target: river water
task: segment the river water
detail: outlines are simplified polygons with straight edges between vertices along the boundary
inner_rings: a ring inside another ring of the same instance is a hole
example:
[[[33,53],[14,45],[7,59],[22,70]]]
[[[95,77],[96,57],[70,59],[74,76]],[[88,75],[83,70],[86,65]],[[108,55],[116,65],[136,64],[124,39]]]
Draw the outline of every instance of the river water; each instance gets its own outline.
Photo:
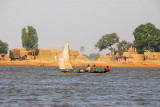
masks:
[[[113,74],[109,73],[62,73],[58,71],[58,67],[0,67],[0,107],[52,107],[59,106],[70,107],[74,106],[79,107],[87,107],[85,106],[92,107],[110,106],[125,107],[160,107],[160,69],[150,68],[110,68]],[[76,69],[82,69],[81,67]],[[102,67],[97,69],[103,69]]]

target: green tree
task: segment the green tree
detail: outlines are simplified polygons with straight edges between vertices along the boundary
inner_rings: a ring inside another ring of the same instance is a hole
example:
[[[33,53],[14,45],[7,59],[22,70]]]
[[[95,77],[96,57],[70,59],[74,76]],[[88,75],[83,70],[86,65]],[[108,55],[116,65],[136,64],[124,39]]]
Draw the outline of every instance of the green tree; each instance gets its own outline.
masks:
[[[22,33],[21,37],[22,41],[22,45],[25,49],[26,47],[26,50],[28,50],[32,51],[33,49],[34,53],[34,57],[36,53],[36,50],[38,50],[38,35],[36,29],[31,26],[27,26],[27,29],[25,28],[22,29]]]
[[[127,42],[126,49],[128,50],[131,46],[134,47],[133,43],[129,42]]]
[[[89,55],[89,59],[93,60],[97,60],[97,58],[101,55],[98,53],[92,53]]]
[[[0,41],[0,54],[3,54],[1,53],[6,54],[7,54],[9,49],[8,46],[8,44],[7,43],[2,41],[1,39]]]
[[[85,56],[87,59],[92,60],[97,60],[97,58],[101,55],[98,53],[92,53],[88,55],[84,54],[82,55]]]
[[[118,52],[121,56],[123,53],[124,52],[131,46],[132,46],[134,45],[130,42],[128,42],[124,40],[122,41],[117,44],[117,48],[116,52]]]
[[[80,47],[80,52],[84,52],[85,51],[85,47],[83,46]]]
[[[143,24],[137,27],[133,33],[134,35],[135,40],[134,41],[134,45],[137,49],[137,52],[141,54],[142,54],[147,51],[152,52],[159,52],[160,50],[160,30],[156,28],[155,27],[154,25],[150,23],[145,23],[147,24]]]
[[[116,33],[110,33],[112,34],[107,34],[101,37],[97,43],[96,42],[95,47],[99,49],[101,51],[105,49],[109,49],[111,51],[111,55],[113,51],[113,47],[112,47],[115,43],[119,42],[119,38]]]

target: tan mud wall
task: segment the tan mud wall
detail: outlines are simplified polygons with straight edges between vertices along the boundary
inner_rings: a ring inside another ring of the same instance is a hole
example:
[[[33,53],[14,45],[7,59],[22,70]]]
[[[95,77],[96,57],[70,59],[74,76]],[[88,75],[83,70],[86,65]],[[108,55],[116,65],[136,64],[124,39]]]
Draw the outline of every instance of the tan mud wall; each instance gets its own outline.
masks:
[[[133,61],[144,61],[144,55],[142,54],[132,54],[131,56],[133,57]]]
[[[70,60],[75,60],[76,58],[76,56],[70,56]]]
[[[123,56],[129,57],[133,54],[137,54],[137,52],[131,52],[133,53],[127,52],[123,52]]]
[[[160,60],[160,52],[144,52],[145,61],[146,60]]]
[[[60,52],[60,50],[48,49],[39,49],[39,55],[35,58],[40,60],[41,59],[55,60],[55,56],[57,56]]]
[[[112,57],[109,55],[103,55],[105,56],[101,56],[99,57],[100,61],[112,61]]]
[[[125,61],[124,60],[120,61],[112,61],[112,57],[108,55],[100,56],[99,59],[101,60],[97,61],[86,61],[86,57],[84,56],[80,56],[78,51],[76,50],[71,50],[70,53],[70,58],[73,65],[74,66],[79,66],[86,67],[89,63],[92,67],[95,63],[97,66],[104,67],[105,67],[109,65],[111,67],[143,67],[160,68],[160,52],[152,52],[154,53],[149,52],[144,53],[144,55],[140,54],[131,54],[132,57],[131,57]],[[39,49],[39,55],[38,55],[36,60],[32,60],[16,61],[0,61],[0,66],[42,66],[40,65],[49,66],[58,66],[57,60],[56,62],[55,60],[55,56],[60,53],[60,50],[48,49]],[[25,49],[20,49],[22,53],[24,52],[25,54]],[[8,58],[9,60],[9,54],[4,57],[7,58]],[[144,61],[144,57],[148,58]]]
[[[39,49],[39,54],[40,55],[36,56],[36,60],[57,60],[57,56],[61,51],[62,50],[52,49]],[[24,50],[26,49],[22,48],[14,48],[11,50],[16,49],[20,50],[21,57],[22,56],[27,55],[27,59],[31,60],[35,58],[33,56],[29,56],[28,53],[29,52]],[[72,60],[76,58],[79,54],[79,51],[77,50],[70,50],[69,53],[71,57]]]
[[[70,50],[69,53],[70,56],[78,56],[79,55],[79,51],[77,50]]]
[[[84,60],[85,62],[86,58],[85,56],[79,56],[81,55],[75,57],[77,58],[74,59],[79,60]]]

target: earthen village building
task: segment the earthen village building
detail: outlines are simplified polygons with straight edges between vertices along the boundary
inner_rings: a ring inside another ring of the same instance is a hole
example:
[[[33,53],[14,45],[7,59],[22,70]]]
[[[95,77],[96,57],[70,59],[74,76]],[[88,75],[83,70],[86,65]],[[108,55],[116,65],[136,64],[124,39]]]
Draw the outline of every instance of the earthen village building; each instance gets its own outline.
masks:
[[[139,63],[159,64],[158,65],[160,64],[160,52],[144,52],[144,54],[139,54],[137,53],[135,48],[131,47],[126,51],[128,52],[123,52],[123,55],[119,56],[114,56],[118,58],[117,60],[113,57],[109,55],[107,55],[99,56],[98,61],[107,62],[119,62],[117,61],[126,62],[133,62],[138,64]],[[33,51],[27,51],[23,48],[15,48],[11,50],[10,51],[9,53],[5,55],[3,54],[0,58],[2,60],[10,61],[11,60],[34,60],[34,56]],[[36,60],[39,61],[52,61],[57,62],[57,56],[61,51],[62,50],[52,49],[39,49],[37,54],[36,55]],[[70,50],[70,53],[69,53],[71,61],[87,61],[88,59],[84,56],[80,55],[78,50]]]

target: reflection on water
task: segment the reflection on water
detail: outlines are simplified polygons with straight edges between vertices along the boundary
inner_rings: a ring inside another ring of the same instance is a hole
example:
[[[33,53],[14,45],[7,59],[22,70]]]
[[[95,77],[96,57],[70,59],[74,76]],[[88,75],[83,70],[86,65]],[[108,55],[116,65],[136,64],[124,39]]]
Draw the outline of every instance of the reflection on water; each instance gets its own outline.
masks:
[[[27,106],[25,107],[32,106],[116,106],[120,107],[129,106],[156,107],[160,106],[160,69],[126,68],[111,68],[112,74],[108,73],[104,74],[92,73],[67,73],[67,74],[59,72],[57,67],[0,67],[0,107],[17,106]],[[102,67],[98,69],[103,69]]]

